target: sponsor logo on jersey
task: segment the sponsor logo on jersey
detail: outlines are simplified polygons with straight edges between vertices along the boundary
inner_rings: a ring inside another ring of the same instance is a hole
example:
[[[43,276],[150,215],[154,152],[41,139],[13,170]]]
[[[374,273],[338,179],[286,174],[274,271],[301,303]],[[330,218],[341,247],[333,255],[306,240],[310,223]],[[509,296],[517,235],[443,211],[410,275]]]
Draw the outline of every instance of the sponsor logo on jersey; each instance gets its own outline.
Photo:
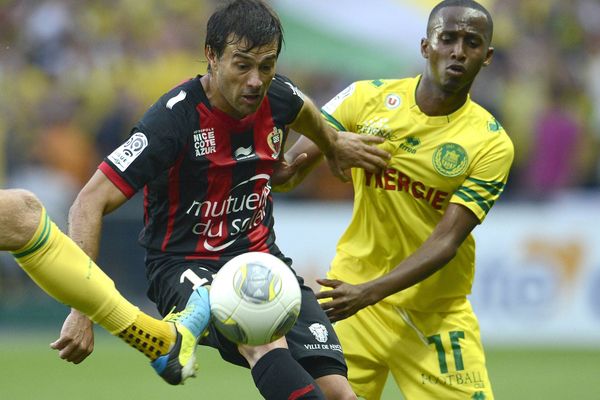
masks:
[[[460,145],[453,143],[446,143],[437,147],[433,155],[432,162],[435,169],[440,175],[448,177],[455,177],[464,173],[468,166],[468,157],[466,152]]]
[[[271,190],[270,183],[270,176],[266,174],[257,174],[233,187],[226,198],[221,201],[215,201],[207,200],[202,202],[194,200],[185,213],[196,218],[200,217],[201,221],[195,224],[192,229],[193,233],[204,238],[203,244],[205,249],[212,252],[217,252],[225,249],[233,244],[242,234],[251,230],[260,225],[268,214],[266,208]],[[251,187],[252,191],[248,190],[247,185]]]
[[[390,94],[386,97],[385,102],[385,106],[390,110],[392,110],[398,108],[401,104],[401,98],[396,94]]]
[[[271,157],[274,159],[278,159],[281,149],[281,144],[283,137],[283,129],[276,127],[274,127],[273,131],[268,135],[267,140],[268,145],[272,151]]]
[[[390,139],[392,135],[391,130],[387,124],[389,120],[388,118],[380,117],[374,117],[366,121],[357,124],[357,133],[378,136],[382,137],[386,139]]]
[[[120,171],[124,172],[131,164],[143,151],[148,145],[148,140],[144,133],[140,132],[136,132],[122,145],[110,154],[108,158]]]
[[[254,150],[252,145],[251,145],[247,147],[241,147],[237,148],[234,152],[234,158],[239,161],[240,160],[246,159],[250,158],[255,157]]]
[[[416,154],[417,150],[416,149],[420,144],[421,143],[420,139],[413,136],[408,136],[403,143],[400,144],[399,148],[407,152],[412,154]]]
[[[329,114],[333,114],[335,111],[344,100],[352,95],[356,87],[355,83],[353,83],[347,87],[322,107],[323,110]]]
[[[216,152],[216,142],[214,128],[201,128],[203,129],[193,131],[193,146],[196,159]]]
[[[309,329],[310,331],[318,342],[322,343],[326,343],[328,339],[328,333],[327,328],[323,325],[319,323],[315,323],[311,325],[310,324]]]
[[[389,168],[379,174],[375,174],[365,171],[365,185],[369,187],[373,187],[377,189],[383,189],[387,191],[393,191],[404,192],[419,200],[429,203],[434,209],[439,210],[443,208],[444,203],[450,194],[427,185],[420,181],[414,179],[402,172],[393,168]]]

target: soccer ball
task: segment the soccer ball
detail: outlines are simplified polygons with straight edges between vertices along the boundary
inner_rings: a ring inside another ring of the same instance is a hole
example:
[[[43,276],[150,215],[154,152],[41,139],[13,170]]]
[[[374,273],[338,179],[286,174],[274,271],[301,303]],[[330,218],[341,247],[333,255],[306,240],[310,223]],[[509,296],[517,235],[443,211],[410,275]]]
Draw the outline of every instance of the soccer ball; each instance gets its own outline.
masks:
[[[259,345],[269,343],[285,335],[295,323],[299,315],[301,304],[301,294],[299,285],[294,273],[282,260],[270,254],[258,252],[248,252],[235,257],[226,263],[215,276],[209,292],[212,320],[216,327],[226,338],[238,344]]]

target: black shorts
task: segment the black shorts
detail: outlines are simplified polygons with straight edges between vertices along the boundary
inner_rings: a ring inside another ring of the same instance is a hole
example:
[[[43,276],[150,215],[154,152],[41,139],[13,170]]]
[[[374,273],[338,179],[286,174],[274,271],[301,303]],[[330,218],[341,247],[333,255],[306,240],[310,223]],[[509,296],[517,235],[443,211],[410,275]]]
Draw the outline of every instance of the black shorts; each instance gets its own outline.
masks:
[[[286,336],[287,344],[292,355],[314,379],[333,374],[347,376],[347,369],[340,343],[330,322],[318,302],[312,289],[304,285],[302,278],[298,278],[301,287],[302,299],[301,310],[297,322]],[[149,298],[155,302],[160,313],[164,316],[174,310],[179,311],[185,308],[186,303],[194,288],[200,285],[210,285],[214,275],[221,265],[210,261],[206,262],[172,261],[168,263],[159,265],[153,263],[148,266],[149,289],[148,294]],[[231,363],[249,368],[247,361],[237,350],[237,345],[225,338],[211,322],[208,335],[200,340],[200,344],[217,348],[223,359]]]

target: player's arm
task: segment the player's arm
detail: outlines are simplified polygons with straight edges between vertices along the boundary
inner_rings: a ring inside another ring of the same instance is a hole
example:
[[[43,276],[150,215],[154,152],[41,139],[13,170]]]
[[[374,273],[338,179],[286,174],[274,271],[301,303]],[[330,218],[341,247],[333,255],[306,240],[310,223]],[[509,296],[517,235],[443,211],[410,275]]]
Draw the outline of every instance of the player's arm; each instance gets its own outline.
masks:
[[[351,285],[337,280],[321,279],[317,282],[334,290],[317,293],[317,298],[332,300],[321,304],[331,320],[335,321],[347,318],[363,308],[376,303],[388,296],[412,286],[420,282],[442,268],[454,258],[460,246],[472,231],[480,222],[477,216],[468,208],[460,204],[450,203],[444,215],[431,234],[421,247],[387,274],[374,280],[356,285]]]
[[[98,255],[101,229],[103,216],[115,210],[127,201],[127,197],[106,176],[106,175],[98,169],[79,193],[70,210],[69,215],[69,235],[92,259],[96,259]]]
[[[69,235],[94,261],[97,257],[98,253],[103,216],[114,210],[124,203],[127,199],[124,194],[98,169],[78,195],[69,212]],[[94,339],[92,322],[86,315],[75,309],[71,309],[70,313],[65,320],[59,337],[55,342],[51,343],[51,347],[59,351],[59,356],[63,359],[77,364],[84,360],[93,350]]]
[[[343,180],[349,179],[345,171],[352,167],[362,168],[371,172],[376,172],[385,167],[390,156],[386,151],[380,149],[372,145],[384,142],[382,138],[351,133],[341,134],[326,123],[319,110],[310,99],[305,98],[303,105],[290,127],[310,139],[325,156],[334,175]]]
[[[280,192],[286,192],[297,186],[323,159],[323,154],[319,149],[316,144],[306,137],[302,136],[283,154],[283,159],[276,168],[271,178],[274,190]]]

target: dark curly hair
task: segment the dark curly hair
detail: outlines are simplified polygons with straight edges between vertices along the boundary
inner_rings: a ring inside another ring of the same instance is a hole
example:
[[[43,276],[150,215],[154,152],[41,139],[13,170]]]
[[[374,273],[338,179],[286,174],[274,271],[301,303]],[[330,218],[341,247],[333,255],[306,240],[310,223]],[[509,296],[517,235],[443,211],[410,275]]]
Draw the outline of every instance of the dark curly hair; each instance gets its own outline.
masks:
[[[283,29],[279,17],[266,3],[260,0],[234,0],[223,5],[212,14],[208,21],[205,45],[210,47],[218,57],[222,55],[227,45],[245,41],[247,45],[246,51],[258,47],[277,41],[278,42],[277,55],[280,53],[283,41]]]

